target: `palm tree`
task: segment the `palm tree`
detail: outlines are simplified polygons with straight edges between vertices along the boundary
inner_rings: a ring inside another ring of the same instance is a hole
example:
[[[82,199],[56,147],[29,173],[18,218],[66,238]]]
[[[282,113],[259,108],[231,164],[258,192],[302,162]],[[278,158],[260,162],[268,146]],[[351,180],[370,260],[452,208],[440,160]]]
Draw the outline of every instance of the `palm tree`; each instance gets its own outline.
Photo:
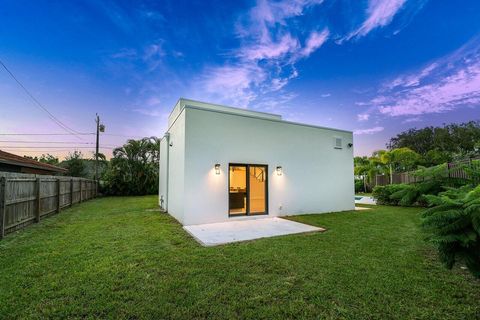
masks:
[[[158,186],[158,167],[160,140],[155,137],[151,137],[138,140],[129,140],[121,147],[114,149],[109,172],[108,179],[111,186],[117,194],[145,194],[154,193]]]

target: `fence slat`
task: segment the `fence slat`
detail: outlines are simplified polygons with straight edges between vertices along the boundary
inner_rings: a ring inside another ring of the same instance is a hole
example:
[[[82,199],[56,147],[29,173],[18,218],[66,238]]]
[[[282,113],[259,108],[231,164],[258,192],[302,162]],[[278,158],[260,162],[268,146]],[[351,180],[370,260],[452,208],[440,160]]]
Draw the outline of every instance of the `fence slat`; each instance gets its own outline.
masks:
[[[37,178],[36,183],[36,217],[35,222],[40,222],[41,210],[41,178]]]
[[[61,180],[59,179],[57,179],[57,207],[56,212],[59,213],[61,209]]]
[[[5,233],[5,226],[6,206],[6,178],[1,176],[0,181],[0,239],[4,237]]]

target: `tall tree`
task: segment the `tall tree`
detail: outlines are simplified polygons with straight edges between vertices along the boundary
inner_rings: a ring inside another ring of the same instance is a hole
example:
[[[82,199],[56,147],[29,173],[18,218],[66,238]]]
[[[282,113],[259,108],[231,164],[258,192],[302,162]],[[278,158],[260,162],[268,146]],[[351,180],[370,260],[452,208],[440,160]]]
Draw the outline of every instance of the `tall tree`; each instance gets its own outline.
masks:
[[[54,156],[50,154],[42,154],[42,156],[37,160],[40,162],[49,164],[54,165],[58,165],[59,163],[59,158]]]
[[[434,127],[432,126],[420,129],[413,128],[400,133],[396,137],[391,138],[387,146],[389,150],[407,147],[420,154],[425,156],[429,151],[434,150],[462,155],[474,152],[479,152],[477,146],[480,141],[480,121],[471,121],[466,123],[444,125],[440,127]]]
[[[62,165],[66,167],[68,171],[67,175],[75,177],[85,177],[85,166],[84,162],[83,155],[80,151],[74,151],[73,153],[69,153],[69,154],[62,163]]]

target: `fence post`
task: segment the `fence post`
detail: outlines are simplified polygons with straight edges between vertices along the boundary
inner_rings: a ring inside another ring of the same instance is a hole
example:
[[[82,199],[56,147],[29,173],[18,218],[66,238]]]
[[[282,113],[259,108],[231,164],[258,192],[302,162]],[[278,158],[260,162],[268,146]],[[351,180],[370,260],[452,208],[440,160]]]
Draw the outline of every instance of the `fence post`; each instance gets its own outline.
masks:
[[[40,222],[41,206],[41,178],[37,178],[36,181],[36,215],[35,222]]]
[[[61,209],[61,182],[60,178],[57,178],[57,213],[59,213]]]
[[[6,205],[6,194],[7,190],[6,185],[6,177],[1,177],[0,180],[0,238],[1,240],[4,236],[5,232],[5,225]]]
[[[70,207],[72,207],[73,203],[73,179],[70,179]]]
[[[79,178],[80,190],[79,188],[80,192],[79,199],[79,203],[83,202],[82,201],[82,182],[84,182],[80,179]]]

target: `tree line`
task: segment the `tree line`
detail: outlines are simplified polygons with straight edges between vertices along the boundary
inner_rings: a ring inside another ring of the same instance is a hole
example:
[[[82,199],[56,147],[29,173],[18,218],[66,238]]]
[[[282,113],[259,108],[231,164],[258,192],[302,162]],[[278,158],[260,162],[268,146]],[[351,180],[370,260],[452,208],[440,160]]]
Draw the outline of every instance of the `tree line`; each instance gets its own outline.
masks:
[[[387,144],[387,150],[378,150],[373,152],[371,156],[358,156],[354,158],[354,165],[356,178],[355,185],[357,192],[364,191],[370,191],[376,175],[380,174],[390,176],[390,182],[394,173],[403,172],[414,170],[420,167],[431,167],[462,159],[480,156],[480,121],[471,121],[466,123],[445,125],[438,127],[428,127],[420,129],[413,128],[400,133],[391,139]]]
[[[113,157],[108,161],[104,154],[99,154],[98,158],[100,189],[103,194],[110,195],[137,195],[154,194],[158,193],[160,139],[156,137],[147,137],[137,140],[128,140],[124,145],[113,150]],[[59,166],[67,169],[66,175],[70,176],[87,178],[91,179],[95,179],[95,153],[92,158],[87,158],[79,151],[70,152],[64,161],[59,161],[58,157],[49,154],[45,154],[39,157],[27,157],[41,162]]]

